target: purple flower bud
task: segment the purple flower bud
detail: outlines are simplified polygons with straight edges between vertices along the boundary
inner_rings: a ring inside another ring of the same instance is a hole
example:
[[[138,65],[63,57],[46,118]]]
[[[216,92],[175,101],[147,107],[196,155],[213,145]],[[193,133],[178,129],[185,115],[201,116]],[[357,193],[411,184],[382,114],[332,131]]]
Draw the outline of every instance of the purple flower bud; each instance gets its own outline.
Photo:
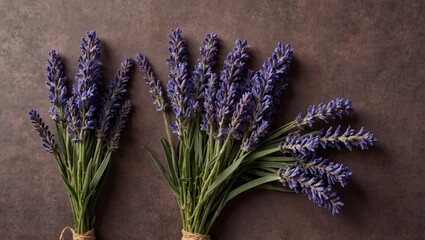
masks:
[[[296,125],[302,130],[306,124],[312,129],[314,123],[319,119],[327,123],[331,120],[336,119],[336,117],[342,118],[343,115],[349,115],[349,113],[353,111],[352,106],[350,100],[341,98],[336,98],[338,99],[333,100],[326,104],[322,103],[316,106],[312,105],[308,108],[307,113],[304,117],[302,113],[299,113],[295,120]]]
[[[251,92],[247,92],[242,95],[238,104],[237,104],[230,123],[229,126],[229,134],[233,134],[233,138],[237,140],[241,140],[245,131],[250,120],[250,113],[249,111],[253,108],[251,107],[252,103],[252,94]]]
[[[73,88],[73,93],[74,101],[78,101],[79,110],[83,125],[81,128],[83,131],[87,131],[91,129],[94,129],[95,121],[93,117],[87,117],[86,114],[89,110],[96,111],[98,103],[98,87],[100,84],[101,77],[100,68],[101,64],[100,59],[100,39],[96,37],[95,31],[87,32],[87,37],[82,39],[81,50],[81,55],[78,60],[78,69],[76,75],[76,83]]]
[[[115,150],[118,149],[119,145],[119,141],[121,136],[121,133],[128,119],[128,115],[129,115],[131,109],[131,105],[132,105],[130,100],[127,100],[122,106],[117,115],[115,118],[114,125],[111,130],[108,139],[108,146],[111,150]]]
[[[217,81],[218,79],[216,74],[212,73],[209,79],[206,87],[203,94],[204,101],[203,103],[204,109],[204,113],[202,117],[201,130],[209,134],[209,133],[211,129],[214,134],[216,130],[215,108],[215,104],[217,88]]]
[[[307,196],[310,200],[319,205],[321,205],[328,200],[331,188],[325,185],[322,179],[314,177],[310,177],[302,171],[302,169],[298,167],[294,167],[292,168],[288,168],[284,173],[281,168],[278,173],[280,180],[284,187],[287,187],[293,190],[297,193],[301,193]]]
[[[47,72],[46,85],[50,92],[49,96],[50,102],[55,106],[49,110],[50,115],[53,120],[58,123],[66,121],[66,112],[67,90],[67,79],[64,74],[63,67],[59,53],[53,49],[49,52],[49,58],[47,61]]]
[[[275,109],[272,111],[275,111],[277,107],[280,103],[280,98],[283,90],[287,87],[288,83],[286,75],[291,63],[293,58],[293,54],[294,50],[289,44],[285,45],[279,42],[277,47],[272,55],[272,57],[268,59],[267,63],[271,68],[275,69],[277,80],[276,78],[273,95],[274,101],[273,99]]]
[[[67,102],[68,114],[69,112],[67,119],[67,130],[73,142],[78,142],[80,141],[81,123],[80,109],[79,102],[74,98],[76,97],[71,97]]]
[[[172,131],[180,136],[187,131],[188,120],[194,117],[198,107],[197,103],[194,99],[194,89],[193,82],[188,78],[187,71],[186,52],[184,46],[185,43],[181,35],[181,29],[176,29],[169,35],[170,39],[169,42],[171,46],[169,47],[170,56],[167,60],[167,65],[169,69],[169,75],[170,79],[167,85],[167,92],[171,102],[171,106],[176,116],[176,122],[171,125]]]
[[[48,127],[43,121],[39,114],[34,110],[30,110],[29,115],[30,119],[34,126],[39,136],[41,137],[43,144],[42,144],[46,151],[50,153],[54,153],[57,149],[58,147],[56,143],[55,144],[54,136],[50,131]]]
[[[359,147],[363,150],[366,150],[378,140],[370,132],[366,132],[363,126],[356,134],[355,130],[348,126],[345,132],[341,135],[339,135],[341,127],[342,126],[338,126],[334,133],[331,126],[323,136],[319,138],[320,145],[324,148],[329,147],[333,148],[340,149],[339,143],[343,143],[351,152],[353,147]]]
[[[129,73],[133,63],[131,59],[127,57],[121,64],[120,70],[117,72],[113,81],[110,81],[101,99],[100,104],[99,118],[97,123],[97,127],[96,131],[97,137],[104,139],[108,136],[111,127],[112,121],[116,115],[119,110],[120,106],[120,101],[123,99],[129,79]]]
[[[170,56],[167,60],[166,62],[169,70],[170,78],[173,79],[179,64],[183,64],[186,68],[187,63],[187,59],[185,47],[185,42],[183,39],[181,30],[177,28],[178,29],[172,29],[172,31],[170,35],[169,36],[169,42],[170,46],[169,48]]]
[[[192,79],[195,91],[194,98],[197,101],[201,101],[200,106],[202,105],[202,94],[207,85],[213,71],[212,69],[216,62],[215,57],[217,54],[218,49],[217,48],[217,35],[213,33],[211,34],[207,34],[203,42],[203,44],[200,48],[200,57],[198,60],[193,73]]]
[[[322,179],[326,179],[328,184],[333,185],[339,183],[343,188],[349,183],[349,178],[352,174],[347,167],[341,164],[337,163],[331,162],[327,159],[321,157],[317,158],[313,157],[308,160],[301,160],[296,163],[310,174],[318,178]]]
[[[316,177],[312,177],[303,171],[303,169],[298,166],[290,168],[288,168],[284,173],[283,169],[279,169],[278,174],[280,180],[284,187],[288,187],[298,193],[305,195],[312,201],[321,207],[324,207],[332,212],[333,215],[339,213],[342,206],[344,205],[341,201],[336,192],[331,192],[333,188],[329,185],[326,185],[322,179]]]
[[[217,113],[216,117],[218,124],[219,128],[217,133],[216,138],[222,140],[226,138],[229,131],[228,130],[231,114],[234,110],[237,102],[238,102],[240,95],[238,92],[239,82],[242,76],[242,72],[244,69],[245,64],[249,56],[246,52],[249,48],[249,46],[246,40],[236,40],[236,45],[232,52],[229,53],[224,63],[224,69],[220,75],[220,81],[219,88],[217,92],[216,101],[216,109]]]
[[[262,138],[265,136],[269,127],[269,122],[262,120],[260,125],[251,133],[249,138],[248,138],[242,143],[241,148],[243,151],[248,152],[254,149]]]
[[[319,145],[319,136],[316,136],[310,135],[307,137],[303,137],[302,138],[300,134],[296,134],[292,135],[288,135],[285,141],[282,141],[279,146],[280,150],[284,153],[291,153],[295,155],[307,155],[315,152]]]
[[[153,105],[154,105],[157,111],[165,111],[167,104],[164,97],[163,93],[163,89],[159,80],[155,77],[151,67],[148,61],[143,55],[139,53],[136,57],[135,59],[146,83],[146,85],[148,85],[150,89],[150,93],[154,101]]]
[[[180,136],[187,130],[188,119],[189,120],[195,116],[194,111],[196,107],[196,103],[192,97],[193,95],[193,86],[187,77],[186,68],[184,64],[179,64],[176,71],[174,76],[175,78],[170,80],[167,85],[168,95],[171,100],[171,106],[176,116],[175,129],[172,131]]]
[[[244,149],[253,149],[259,141],[261,137],[266,135],[273,123],[273,115],[276,110],[279,103],[280,94],[286,86],[285,77],[290,65],[292,58],[293,50],[290,46],[279,43],[277,47],[270,58],[263,64],[263,68],[254,74],[248,73],[249,85],[253,94],[254,102],[254,108],[252,112],[252,121],[248,129],[251,134],[243,143]]]

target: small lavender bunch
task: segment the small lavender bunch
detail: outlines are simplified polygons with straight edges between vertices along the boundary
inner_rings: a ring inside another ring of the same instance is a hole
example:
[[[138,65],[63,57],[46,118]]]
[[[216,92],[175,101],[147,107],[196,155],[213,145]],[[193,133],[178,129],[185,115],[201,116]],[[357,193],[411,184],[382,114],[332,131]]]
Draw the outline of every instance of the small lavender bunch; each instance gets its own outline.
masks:
[[[342,134],[340,125],[335,130],[331,127],[317,131],[312,130],[317,122],[322,121],[328,123],[332,120],[348,115],[352,110],[351,101],[338,98],[329,102],[310,106],[305,115],[301,113],[293,121],[271,130],[274,123],[273,117],[279,105],[282,92],[288,84],[287,75],[293,56],[293,50],[290,46],[279,43],[269,59],[265,61],[261,69],[256,71],[246,68],[249,46],[246,40],[237,40],[233,49],[226,57],[222,72],[214,72],[217,51],[217,35],[207,34],[200,48],[200,55],[192,75],[189,75],[185,45],[181,29],[174,29],[169,36],[169,49],[170,55],[167,61],[170,79],[167,87],[168,101],[164,96],[160,81],[155,77],[147,60],[142,54],[137,54],[136,61],[153,97],[156,109],[162,112],[167,133],[167,138],[161,140],[167,167],[148,149],[148,153],[158,166],[167,182],[170,186],[179,204],[183,228],[183,239],[209,239],[208,234],[214,222],[227,202],[246,190],[256,187],[287,192],[295,192],[306,196],[316,204],[329,210],[334,214],[339,213],[343,204],[333,187],[338,184],[344,187],[348,184],[351,173],[345,165],[335,163],[317,155],[320,149],[334,148],[339,149],[345,145],[350,151],[354,147],[367,149],[377,141],[373,135],[362,128],[357,132],[350,127]],[[166,109],[170,105],[177,119],[170,125]],[[170,130],[178,136],[178,147],[173,147],[173,137]],[[247,182],[239,186],[233,185],[238,177]],[[283,187],[275,185],[279,181]]]
[[[96,31],[91,31],[82,39],[81,54],[78,59],[78,68],[75,78],[75,84],[70,92],[67,87],[67,79],[64,73],[60,55],[56,50],[50,50],[47,65],[47,75],[46,84],[49,91],[49,99],[53,106],[49,110],[50,116],[55,124],[58,142],[35,109],[29,112],[30,119],[43,142],[43,146],[47,152],[53,155],[59,168],[61,176],[67,188],[74,220],[74,229],[70,228],[75,238],[83,236],[87,239],[95,239],[93,229],[95,217],[94,212],[95,206],[109,169],[112,152],[118,149],[120,136],[128,117],[131,107],[131,102],[123,100],[129,80],[129,72],[133,64],[130,58],[124,60],[114,79],[108,83],[103,94],[99,91],[101,81],[100,40],[96,35]]]

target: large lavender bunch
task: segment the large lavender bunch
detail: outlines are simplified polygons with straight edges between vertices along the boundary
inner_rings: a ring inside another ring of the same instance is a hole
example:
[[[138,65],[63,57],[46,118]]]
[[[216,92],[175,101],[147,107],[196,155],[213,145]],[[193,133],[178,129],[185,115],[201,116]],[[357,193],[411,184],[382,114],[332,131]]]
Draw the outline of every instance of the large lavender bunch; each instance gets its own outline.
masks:
[[[168,166],[168,170],[149,149],[148,153],[158,166],[175,195],[180,207],[183,224],[183,236],[188,232],[207,234],[215,220],[227,202],[246,190],[257,187],[282,191],[290,191],[305,195],[315,203],[330,210],[334,214],[339,213],[343,204],[333,187],[338,184],[344,187],[348,184],[351,173],[347,166],[333,162],[317,155],[321,149],[346,147],[351,150],[356,146],[367,150],[376,140],[374,136],[362,128],[357,132],[350,127],[342,134],[341,127],[324,129],[317,131],[311,130],[319,120],[328,123],[332,120],[348,115],[352,110],[351,101],[340,98],[314,106],[309,107],[305,115],[300,113],[295,120],[271,130],[274,122],[273,117],[280,103],[282,92],[288,84],[287,75],[293,56],[293,50],[290,45],[278,44],[271,56],[264,63],[261,69],[257,71],[246,68],[249,46],[247,40],[237,40],[233,49],[226,57],[222,71],[215,73],[215,63],[217,36],[213,34],[207,34],[200,49],[200,56],[191,75],[189,74],[185,46],[181,30],[177,29],[170,33],[170,55],[167,61],[170,79],[167,88],[168,95],[176,120],[172,125],[173,132],[178,135],[179,144],[174,149],[172,136],[168,131],[168,116],[165,110],[167,103],[162,96],[163,91],[149,66],[145,57],[139,54],[136,58],[144,78],[149,86],[156,108],[162,112],[167,132],[167,140],[160,139]],[[233,183],[238,176],[247,182],[237,187]],[[284,187],[274,185],[280,181]]]
[[[68,94],[67,83],[59,53],[55,50],[50,50],[47,65],[47,77],[46,82],[49,92],[49,100],[53,105],[49,110],[50,115],[56,126],[56,135],[59,144],[57,144],[54,136],[35,110],[29,111],[30,119],[43,142],[43,147],[54,156],[60,171],[63,180],[68,190],[74,220],[75,234],[94,234],[92,230],[94,223],[94,209],[108,171],[112,152],[117,149],[120,137],[131,108],[131,102],[123,100],[129,80],[129,71],[133,64],[130,58],[124,60],[114,79],[110,81],[102,95],[98,90],[101,83],[100,40],[96,35],[95,31],[91,31],[82,39],[81,54],[78,59],[78,68],[75,78],[75,83],[69,97]]]

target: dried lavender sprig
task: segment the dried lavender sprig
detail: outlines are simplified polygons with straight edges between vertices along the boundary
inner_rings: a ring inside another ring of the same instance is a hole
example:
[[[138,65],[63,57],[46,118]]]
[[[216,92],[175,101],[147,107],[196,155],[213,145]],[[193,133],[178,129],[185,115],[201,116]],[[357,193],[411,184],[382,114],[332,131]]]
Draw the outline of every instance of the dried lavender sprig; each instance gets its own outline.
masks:
[[[71,96],[67,102],[68,115],[67,118],[67,130],[69,134],[72,141],[75,142],[79,142],[81,141],[80,137],[81,127],[81,117],[79,108],[80,109],[78,100],[76,100],[75,96]]]
[[[49,58],[47,61],[47,69],[46,85],[50,92],[49,97],[50,102],[55,106],[49,109],[49,112],[52,119],[53,120],[58,123],[66,121],[66,112],[67,90],[67,79],[63,71],[63,67],[59,53],[53,49],[49,51]]]
[[[209,134],[211,129],[212,130],[213,134],[216,130],[215,107],[216,96],[217,90],[217,84],[218,78],[216,74],[215,73],[211,73],[211,75],[209,79],[206,87],[203,94],[204,101],[203,103],[204,109],[204,113],[202,117],[202,121],[200,129],[208,134]]]
[[[168,94],[171,100],[171,106],[176,116],[176,122],[170,125],[173,132],[181,136],[186,132],[187,128],[188,120],[194,117],[194,109],[196,109],[196,103],[192,97],[193,95],[193,85],[190,84],[190,81],[187,76],[187,72],[186,67],[182,64],[178,64],[177,69],[175,73],[175,78],[170,80],[167,85]]]
[[[309,177],[300,167],[296,166],[296,167],[289,168],[283,173],[283,169],[279,169],[278,174],[281,182],[284,187],[288,187],[293,190],[297,193],[301,193],[307,196],[308,198],[319,206],[324,207],[330,211],[334,215],[340,212],[342,206],[344,205],[341,201],[339,197],[335,192],[331,192],[333,188],[329,185],[326,186],[323,180],[316,177]]]
[[[74,85],[73,92],[75,99],[78,103],[79,113],[82,120],[82,124],[81,128],[84,132],[95,127],[94,113],[97,109],[98,102],[98,87],[100,84],[101,73],[100,72],[100,39],[96,37],[96,32],[94,31],[87,32],[87,37],[82,39],[81,50],[81,55],[78,60],[78,68],[76,75],[76,84]]]
[[[30,109],[29,114],[30,119],[34,126],[38,134],[41,138],[43,143],[42,145],[45,149],[46,151],[50,153],[54,153],[58,148],[58,147],[55,141],[54,136],[50,131],[48,127],[43,121],[39,114],[38,114],[36,110]]]
[[[306,171],[312,175],[319,178],[326,178],[328,184],[333,185],[339,183],[343,187],[348,186],[349,178],[352,174],[349,170],[348,167],[342,164],[331,162],[329,160],[322,157],[313,157],[308,160],[298,160],[297,165],[301,166]]]
[[[267,130],[269,126],[267,121],[262,121],[260,126],[259,126],[253,131],[248,139],[244,141],[243,142],[241,146],[241,150],[245,152],[248,152],[254,149],[257,144],[259,143],[260,139],[264,137],[266,134]]]
[[[173,29],[171,30],[171,34],[169,36],[169,42],[170,46],[169,49],[170,55],[166,62],[167,65],[169,70],[170,77],[172,80],[179,64],[183,64],[186,68],[187,64],[187,59],[185,46],[185,42],[182,36],[182,30],[178,28],[177,29]]]
[[[323,207],[330,211],[334,217],[335,215],[340,213],[341,210],[344,205],[340,198],[337,194],[337,192],[332,192],[329,196],[328,200],[323,204]]]
[[[279,42],[271,58],[268,59],[268,65],[272,67],[272,68],[276,70],[277,79],[275,83],[273,94],[273,112],[275,112],[280,102],[281,95],[283,90],[287,87],[288,81],[286,76],[287,72],[290,68],[291,63],[293,58],[294,50],[289,44],[285,45]]]
[[[357,132],[349,126],[347,128],[345,132],[341,135],[339,135],[341,128],[340,124],[333,132],[332,127],[328,128],[325,134],[319,138],[320,145],[324,148],[329,147],[333,148],[340,149],[339,143],[343,143],[351,152],[354,147],[359,147],[363,150],[366,150],[376,142],[377,140],[372,133],[366,131],[363,127]],[[324,132],[324,130],[321,131]]]
[[[130,100],[126,100],[119,111],[115,119],[113,128],[111,130],[108,137],[108,148],[114,151],[114,150],[118,149],[119,145],[119,141],[121,136],[121,133],[128,119],[128,116],[130,112],[131,108],[132,105]]]
[[[279,147],[283,154],[284,153],[291,153],[295,155],[304,155],[304,156],[315,152],[319,146],[319,136],[310,135],[307,137],[303,137],[302,138],[300,134],[295,134],[291,135],[288,135],[286,139],[280,143]]]
[[[167,60],[167,65],[169,69],[169,75],[170,79],[167,85],[167,92],[171,102],[171,106],[176,116],[176,121],[170,126],[173,132],[181,136],[186,132],[188,120],[194,117],[196,112],[195,110],[198,108],[197,103],[193,98],[194,90],[193,82],[188,78],[187,69],[186,52],[184,46],[185,42],[182,37],[182,31],[179,29],[173,29],[169,37],[170,49],[169,47],[170,56]]]
[[[250,92],[245,92],[240,99],[240,100],[236,106],[235,110],[233,113],[232,119],[229,125],[229,134],[232,134],[233,138],[237,140],[241,140],[248,126],[248,124],[250,120],[250,112],[249,112],[252,108],[252,93]]]
[[[126,58],[121,64],[119,71],[117,72],[113,81],[110,81],[101,99],[100,105],[99,118],[97,122],[96,133],[97,138],[105,139],[107,137],[111,127],[112,121],[117,113],[121,105],[119,103],[123,98],[127,90],[126,89],[129,79],[129,74],[130,70],[133,65],[131,58]]]
[[[277,47],[270,58],[263,64],[263,69],[253,75],[252,80],[249,84],[253,93],[255,104],[254,110],[252,112],[252,122],[248,130],[251,133],[245,141],[244,139],[243,148],[248,150],[255,148],[261,137],[265,136],[267,134],[273,123],[273,115],[276,110],[279,103],[281,93],[286,86],[286,74],[292,60],[293,54],[293,49],[288,45],[284,45],[279,42]]]
[[[202,101],[202,93],[207,86],[208,81],[213,71],[212,69],[216,62],[215,59],[218,50],[217,47],[217,35],[213,33],[207,34],[203,42],[203,44],[200,48],[200,57],[197,61],[193,74],[192,79],[194,86],[195,92],[194,99],[198,101]],[[202,102],[198,105],[201,106]]]
[[[153,105],[154,105],[156,110],[159,111],[165,111],[166,108],[168,104],[167,103],[164,97],[163,89],[159,80],[155,77],[151,67],[148,61],[145,56],[140,53],[136,55],[135,59],[139,67],[139,69],[143,76],[143,78],[150,89],[150,93],[154,101]]]
[[[310,177],[302,171],[301,167],[293,167],[287,169],[284,173],[282,169],[279,169],[278,174],[280,182],[282,183],[284,187],[288,187],[293,190],[297,193],[301,193],[307,196],[310,200],[319,205],[321,205],[328,200],[331,188],[325,185],[322,179],[314,177]]]
[[[219,88],[217,92],[216,99],[216,117],[218,124],[219,128],[217,133],[216,138],[222,140],[227,137],[228,131],[228,126],[230,119],[231,114],[234,110],[236,104],[239,99],[240,95],[238,91],[239,84],[238,82],[242,76],[245,64],[249,56],[246,52],[249,48],[249,46],[246,40],[237,40],[235,43],[235,47],[232,52],[228,54],[224,63],[224,69],[220,75],[220,83]]]
[[[352,105],[350,100],[342,98],[336,98],[335,100],[331,100],[329,103],[325,104],[326,103],[321,103],[317,106],[313,105],[309,106],[307,113],[304,117],[302,113],[299,113],[295,120],[295,123],[298,128],[303,129],[306,125],[312,128],[314,123],[319,119],[327,123],[331,120],[336,119],[336,117],[341,118],[345,115],[349,115],[349,113],[353,111]]]

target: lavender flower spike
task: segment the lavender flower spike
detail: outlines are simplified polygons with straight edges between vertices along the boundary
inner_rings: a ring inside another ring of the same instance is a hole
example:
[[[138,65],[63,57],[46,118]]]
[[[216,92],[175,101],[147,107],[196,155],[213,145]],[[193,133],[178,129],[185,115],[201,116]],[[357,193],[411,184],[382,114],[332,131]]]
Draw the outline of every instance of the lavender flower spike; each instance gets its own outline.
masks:
[[[79,110],[82,121],[82,130],[87,131],[95,127],[94,113],[97,109],[98,99],[98,87],[100,84],[101,73],[100,75],[100,39],[96,37],[95,31],[87,32],[87,38],[82,38],[81,51],[81,55],[78,60],[78,70],[76,74],[76,83],[73,89],[73,94]]]
[[[128,119],[128,116],[130,112],[131,108],[132,105],[130,100],[127,100],[122,106],[118,114],[115,119],[115,124],[111,131],[109,135],[108,142],[108,146],[111,150],[115,150],[118,149],[119,145],[119,141],[121,136],[121,133]]]
[[[64,74],[63,67],[59,53],[53,49],[49,51],[49,58],[47,61],[47,72],[46,85],[50,92],[49,97],[50,101],[54,106],[49,109],[49,112],[52,119],[53,120],[58,123],[66,121],[67,82],[67,79]]]
[[[239,85],[238,81],[240,80],[246,62],[249,56],[246,52],[249,48],[249,46],[246,40],[237,40],[235,44],[236,45],[232,52],[228,54],[224,64],[225,64],[224,69],[221,73],[220,78],[221,83],[216,96],[216,109],[217,113],[216,118],[218,122],[219,126],[218,132],[216,138],[222,140],[226,138],[228,134],[228,125],[230,121],[230,115],[234,110],[236,104],[239,98],[239,94],[238,91]]]
[[[319,205],[321,205],[328,200],[331,188],[326,186],[321,179],[315,177],[311,178],[306,174],[298,167],[288,168],[284,173],[282,169],[279,169],[278,173],[280,180],[284,187],[288,187],[293,190],[297,193],[301,193],[307,196],[310,200]]]
[[[338,128],[333,132],[331,127],[327,130],[324,136],[320,137],[319,142],[323,148],[330,147],[340,149],[339,143],[343,143],[351,152],[354,145],[355,147],[359,146],[362,150],[366,150],[378,140],[370,132],[366,132],[363,126],[356,134],[355,130],[348,126],[345,132],[341,135],[339,135],[340,130],[342,126],[338,126]]]
[[[229,134],[233,134],[233,138],[237,140],[238,140],[242,139],[243,135],[247,128],[247,126],[250,120],[249,113],[252,103],[252,94],[251,92],[247,92],[242,95],[242,96],[236,107],[232,117],[231,123],[229,125]]]
[[[280,150],[284,153],[292,153],[295,155],[304,155],[304,156],[315,152],[319,145],[319,137],[317,136],[309,135],[308,137],[302,138],[299,134],[296,134],[292,135],[288,135],[285,141],[281,142],[279,148],[280,146]]]
[[[148,85],[150,89],[150,93],[154,101],[153,105],[154,105],[157,111],[165,111],[167,104],[164,97],[163,93],[163,89],[160,82],[154,75],[151,67],[146,57],[139,53],[135,58],[140,70],[146,83],[146,85]]]
[[[217,54],[218,49],[217,48],[217,35],[213,33],[207,34],[203,42],[203,44],[200,48],[200,57],[198,60],[193,73],[192,79],[194,86],[195,91],[194,98],[195,100],[199,101],[203,100],[201,96],[203,92],[207,85],[208,81],[211,76],[212,72],[212,68],[215,64],[215,57]]]
[[[287,87],[288,83],[286,76],[287,72],[289,69],[293,58],[294,50],[289,44],[285,45],[279,42],[277,47],[274,52],[271,58],[268,59],[268,65],[272,67],[276,71],[277,79],[274,88],[275,88],[273,96],[275,98],[273,99],[274,107],[273,112],[276,111],[277,106],[280,104],[280,98],[283,90]]]
[[[339,197],[336,192],[332,192],[331,193],[332,189],[330,185],[326,186],[326,184],[321,179],[314,177],[311,178],[298,167],[292,167],[294,168],[289,168],[283,173],[283,169],[279,169],[278,174],[280,180],[284,187],[288,187],[293,190],[297,193],[301,193],[306,196],[312,201],[318,205],[327,209],[334,215],[340,212],[342,206],[344,205],[341,201]]]
[[[128,84],[130,70],[133,65],[131,58],[126,58],[121,64],[120,70],[117,72],[115,77],[113,81],[110,81],[101,100],[101,108],[99,114],[99,118],[96,130],[97,137],[104,139],[107,137],[111,127],[112,121],[115,116],[119,110],[120,104],[120,100],[122,100],[126,92],[126,88]]]
[[[314,123],[319,119],[327,123],[331,120],[335,119],[337,116],[341,119],[343,115],[349,115],[349,113],[353,111],[352,105],[350,100],[342,98],[338,98],[333,100],[326,104],[325,103],[321,103],[317,106],[312,105],[308,108],[306,116],[303,116],[302,113],[299,113],[295,120],[295,123],[298,128],[303,129],[306,124],[312,129]]]
[[[34,110],[30,110],[29,115],[30,119],[34,126],[38,134],[41,138],[43,142],[43,144],[42,144],[46,151],[50,153],[54,153],[57,149],[58,147],[56,143],[55,144],[54,136],[50,131],[48,127],[43,121],[39,114]]]
[[[253,94],[255,104],[252,113],[252,122],[248,130],[251,134],[244,141],[243,145],[245,149],[253,149],[260,140],[260,138],[267,134],[273,122],[273,114],[276,110],[280,100],[279,100],[281,92],[286,87],[286,80],[285,76],[292,60],[293,50],[290,46],[279,43],[272,55],[263,65],[263,69],[255,73],[256,74],[252,77],[251,86],[251,90]]]
[[[73,95],[67,102],[68,115],[67,118],[67,130],[73,142],[79,142],[81,141],[80,137],[81,129],[81,116],[79,110],[79,103]]]
[[[178,28],[177,29],[173,29],[170,35],[169,36],[170,40],[169,41],[170,46],[169,48],[170,56],[167,60],[166,62],[169,69],[170,78],[173,79],[175,76],[175,74],[179,64],[183,64],[186,68],[187,64],[187,59],[185,47],[185,42],[183,39],[182,35],[182,31]]]
[[[347,167],[339,163],[329,162],[329,160],[321,157],[318,158],[313,158],[310,160],[300,160],[297,164],[307,171],[310,175],[311,174],[316,177],[321,178],[326,178],[328,184],[333,185],[339,183],[343,187],[348,186],[349,178],[352,174]]]
[[[217,88],[217,82],[218,78],[216,74],[215,73],[211,73],[211,75],[208,81],[207,86],[205,89],[203,94],[204,100],[203,104],[204,108],[204,113],[202,117],[202,121],[200,129],[208,134],[210,134],[210,132],[215,133],[216,129],[215,108],[215,104]]]
[[[185,132],[186,132],[188,120],[194,117],[196,112],[195,110],[198,108],[197,103],[193,98],[194,90],[193,82],[188,78],[186,56],[184,45],[184,41],[182,38],[180,29],[175,29],[170,36],[170,46],[169,50],[171,55],[167,60],[167,64],[169,69],[169,74],[170,80],[168,81],[167,88],[168,96],[171,101],[171,106],[176,116],[176,122],[171,125],[172,131],[180,136]]]

